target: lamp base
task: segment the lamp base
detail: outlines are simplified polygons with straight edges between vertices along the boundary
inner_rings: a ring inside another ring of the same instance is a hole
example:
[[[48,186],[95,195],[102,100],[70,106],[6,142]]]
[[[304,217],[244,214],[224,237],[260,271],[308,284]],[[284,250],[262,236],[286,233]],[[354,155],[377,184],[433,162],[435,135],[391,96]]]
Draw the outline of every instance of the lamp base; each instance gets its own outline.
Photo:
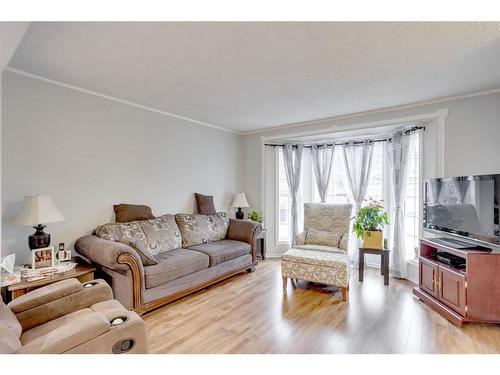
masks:
[[[51,238],[50,234],[44,232],[43,229],[46,227],[40,224],[39,224],[32,228],[36,229],[36,232],[29,236],[28,239],[29,247],[31,250],[48,247],[50,244]]]
[[[236,219],[244,219],[244,212],[240,209],[242,208],[238,208],[238,210],[235,215],[236,217]]]

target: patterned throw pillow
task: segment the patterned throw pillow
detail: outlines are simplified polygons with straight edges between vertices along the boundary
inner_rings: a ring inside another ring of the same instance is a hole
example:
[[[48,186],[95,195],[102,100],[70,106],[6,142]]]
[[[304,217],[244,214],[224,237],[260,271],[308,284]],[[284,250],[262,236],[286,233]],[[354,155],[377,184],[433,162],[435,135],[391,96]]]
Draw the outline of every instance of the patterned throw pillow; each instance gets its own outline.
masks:
[[[180,232],[173,215],[163,215],[163,216],[151,219],[126,223],[110,223],[99,226],[95,231],[97,236],[107,240],[124,243],[134,248],[138,253],[144,265],[151,265],[158,264],[154,257],[155,255],[181,247],[181,237]]]
[[[338,247],[342,236],[336,233],[329,231],[322,231],[310,228],[307,231],[305,240],[305,244],[309,244],[324,245],[329,246]]]
[[[227,214],[222,212],[211,215],[181,214],[175,215],[175,219],[182,235],[182,247],[186,248],[192,246],[213,241],[223,240],[226,236],[229,224],[229,220]]]

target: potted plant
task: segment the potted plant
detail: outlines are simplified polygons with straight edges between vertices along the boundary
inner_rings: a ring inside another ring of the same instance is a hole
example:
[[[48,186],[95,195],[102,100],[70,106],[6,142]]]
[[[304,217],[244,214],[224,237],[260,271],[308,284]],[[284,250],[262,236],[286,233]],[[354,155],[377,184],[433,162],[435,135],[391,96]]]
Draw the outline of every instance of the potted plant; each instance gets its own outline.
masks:
[[[383,233],[382,229],[384,224],[389,224],[387,212],[385,212],[381,202],[370,198],[368,205],[361,208],[355,218],[355,221],[353,226],[353,230],[357,237],[363,239],[363,248],[383,249]]]
[[[248,218],[253,221],[260,223],[264,222],[263,221],[263,219],[262,214],[256,211],[252,211],[252,212],[248,214]]]

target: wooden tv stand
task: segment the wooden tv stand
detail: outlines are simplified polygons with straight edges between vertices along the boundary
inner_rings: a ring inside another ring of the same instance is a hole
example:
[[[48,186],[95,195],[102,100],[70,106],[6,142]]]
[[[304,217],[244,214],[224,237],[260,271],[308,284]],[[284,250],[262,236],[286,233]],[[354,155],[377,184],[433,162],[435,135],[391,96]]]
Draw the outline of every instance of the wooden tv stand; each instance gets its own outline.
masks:
[[[500,323],[500,253],[479,251],[474,249],[457,249],[435,242],[430,239],[422,239],[420,248],[419,265],[419,286],[413,288],[413,294],[423,302],[456,325],[461,327],[465,323],[471,322],[494,323]],[[465,270],[459,270],[432,258],[431,254],[436,251],[444,251],[465,259],[466,265]]]

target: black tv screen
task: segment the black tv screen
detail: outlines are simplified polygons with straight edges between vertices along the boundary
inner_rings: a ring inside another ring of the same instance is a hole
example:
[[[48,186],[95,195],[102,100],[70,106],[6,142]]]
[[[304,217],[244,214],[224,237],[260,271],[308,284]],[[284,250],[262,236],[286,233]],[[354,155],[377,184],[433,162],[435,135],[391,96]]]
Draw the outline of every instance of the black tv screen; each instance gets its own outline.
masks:
[[[459,177],[430,179],[424,183],[424,200],[423,223],[424,228],[453,234],[489,244],[500,245],[499,226],[500,174],[488,175],[466,176]]]

